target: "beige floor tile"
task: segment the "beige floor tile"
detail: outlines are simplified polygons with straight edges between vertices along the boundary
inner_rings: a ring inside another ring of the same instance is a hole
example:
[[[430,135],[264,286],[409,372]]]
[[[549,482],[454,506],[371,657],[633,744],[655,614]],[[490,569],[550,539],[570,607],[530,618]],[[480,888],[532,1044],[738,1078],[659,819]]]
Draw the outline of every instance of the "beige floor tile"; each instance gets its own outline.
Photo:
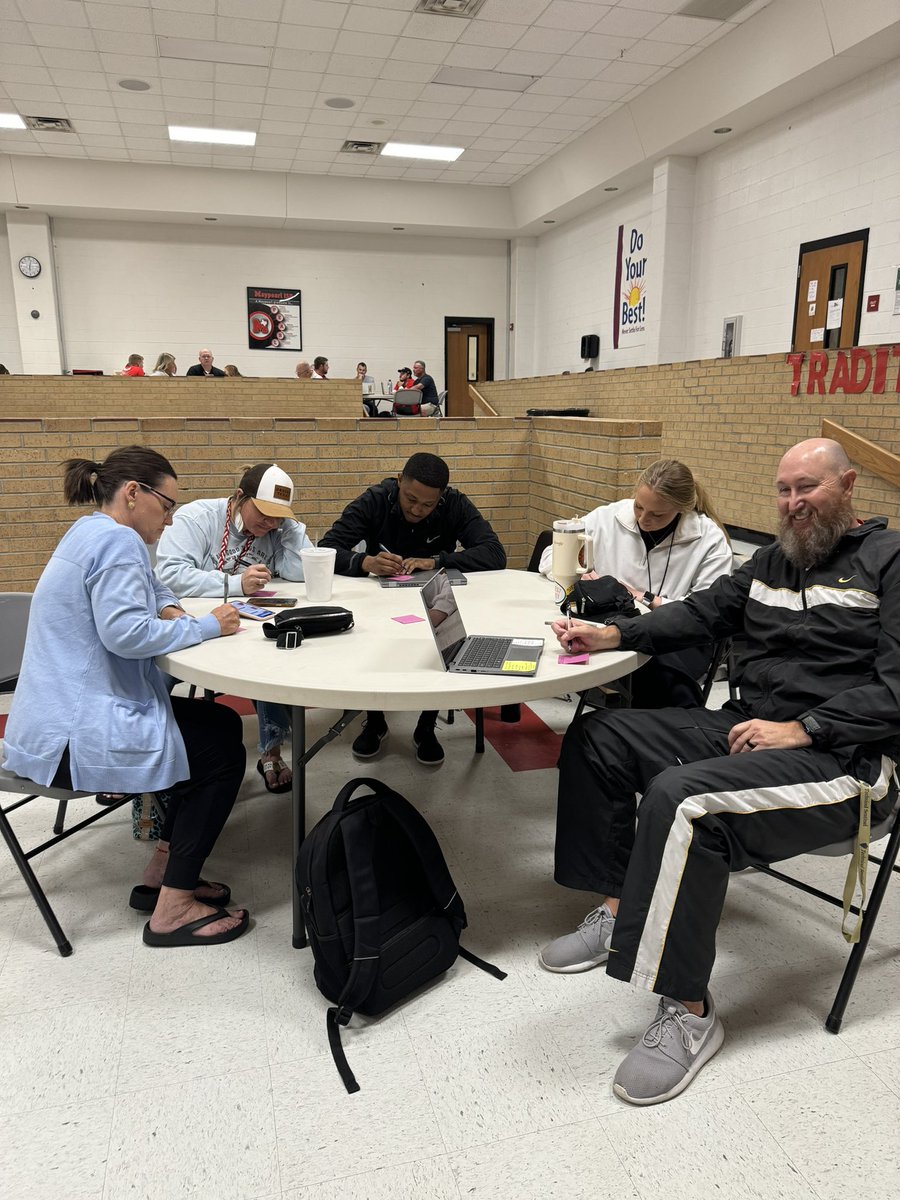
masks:
[[[24,1113],[49,1106],[61,1106],[101,1099],[113,1095],[117,1067],[124,1027],[124,1002],[118,998],[99,1005],[95,1002],[75,1004],[34,1014],[22,1013],[0,1018],[0,1114]]]
[[[102,1194],[112,1120],[113,1100],[109,1099],[60,1107],[46,1107],[33,1112],[0,1118],[0,1190],[11,1200],[98,1200]]]
[[[35,946],[29,938],[24,943],[18,939],[10,948],[0,974],[0,1015],[27,1012],[37,1013],[69,1004],[91,1001],[101,1004],[126,993],[131,970],[136,933],[135,929],[119,931],[97,941],[79,939],[71,956],[62,958],[45,927],[46,937],[43,947]]]
[[[862,1060],[895,1095],[900,1096],[900,1049],[894,1048],[863,1056]]]
[[[900,1098],[863,1061],[855,1060],[800,1071],[741,1087],[740,1095],[822,1200],[841,1200],[859,1189],[864,1180],[866,1193],[888,1196],[900,1193],[900,1149],[893,1134],[900,1126]]]
[[[463,1038],[457,1033],[423,1033],[413,1036],[415,1049],[448,1150],[456,1151],[487,1142],[557,1126],[571,1124],[591,1116],[592,1108],[560,1055],[547,1020],[527,1022],[523,1020],[491,1023],[483,1028],[466,1030]]]
[[[444,1154],[445,1148],[417,1058],[410,1046],[390,1050],[345,1046],[347,1057],[361,1090],[348,1096],[329,1054],[296,1063],[273,1065],[272,1077],[282,1188],[288,1190]]]
[[[620,1200],[642,1200],[616,1155],[612,1143],[594,1119],[556,1129],[542,1130],[523,1136],[496,1141],[453,1155],[451,1161],[461,1196],[487,1200],[595,1200],[599,1197],[613,1196]]]
[[[783,1148],[740,1098],[720,1090],[703,1095],[688,1093],[667,1104],[648,1108],[633,1108],[623,1103],[619,1114],[602,1118],[601,1125],[613,1144],[616,1153],[644,1200],[666,1196],[674,1200],[721,1200],[725,1197],[746,1200],[819,1200],[815,1191],[811,1188]]]
[[[192,1080],[163,1087],[152,1087],[116,1098],[103,1200],[175,1200],[181,1196],[193,1200],[254,1200],[277,1192],[280,1184],[277,1168],[271,1082],[267,1068]]]
[[[402,1163],[357,1175],[284,1192],[282,1200],[461,1200],[452,1169],[447,1158],[442,1156],[413,1163]]]

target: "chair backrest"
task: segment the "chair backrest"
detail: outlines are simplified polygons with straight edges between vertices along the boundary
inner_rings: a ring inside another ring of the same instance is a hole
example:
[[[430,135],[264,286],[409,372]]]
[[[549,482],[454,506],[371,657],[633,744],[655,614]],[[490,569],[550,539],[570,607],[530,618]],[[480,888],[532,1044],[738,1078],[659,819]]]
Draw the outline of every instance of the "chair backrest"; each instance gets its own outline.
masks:
[[[540,560],[544,551],[552,542],[553,533],[552,530],[543,530],[538,536],[527,567],[527,571],[537,573],[539,569]]]
[[[5,593],[0,593],[0,691],[10,691],[14,687],[21,665],[32,597],[30,593]]]

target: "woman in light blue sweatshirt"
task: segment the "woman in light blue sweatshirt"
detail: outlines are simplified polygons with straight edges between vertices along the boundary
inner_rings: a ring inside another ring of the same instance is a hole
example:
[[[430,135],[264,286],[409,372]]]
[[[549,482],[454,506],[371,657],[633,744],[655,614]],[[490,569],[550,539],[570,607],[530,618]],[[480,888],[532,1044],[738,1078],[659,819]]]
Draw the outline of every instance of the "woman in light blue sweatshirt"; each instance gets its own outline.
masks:
[[[240,619],[232,606],[224,604],[199,620],[185,614],[173,593],[154,577],[148,551],[171,521],[177,502],[176,472],[164,457],[146,447],[132,446],[113,451],[102,464],[74,458],[64,464],[64,492],[67,503],[96,503],[97,511],[78,520],[62,538],[35,588],[22,664],[4,737],[4,767],[37,783],[89,791],[168,791],[171,795],[161,840],[137,892],[157,901],[143,935],[148,945],[200,945],[233,940],[247,929],[249,912],[222,909],[231,894],[225,885],[202,882],[199,874],[230,812],[243,777],[245,761],[240,718],[222,706],[170,698],[154,656],[237,631]]]
[[[183,506],[160,540],[156,568],[160,579],[179,597],[219,596],[229,587],[236,597],[251,596],[265,588],[273,577],[302,582],[304,577],[300,551],[312,547],[305,525],[293,513],[294,484],[289,476],[275,464],[261,463],[246,469],[234,494],[226,499],[199,499]],[[257,701],[260,759],[256,767],[269,792],[283,793],[291,790],[292,772],[280,755],[291,728],[289,713],[282,704]]]

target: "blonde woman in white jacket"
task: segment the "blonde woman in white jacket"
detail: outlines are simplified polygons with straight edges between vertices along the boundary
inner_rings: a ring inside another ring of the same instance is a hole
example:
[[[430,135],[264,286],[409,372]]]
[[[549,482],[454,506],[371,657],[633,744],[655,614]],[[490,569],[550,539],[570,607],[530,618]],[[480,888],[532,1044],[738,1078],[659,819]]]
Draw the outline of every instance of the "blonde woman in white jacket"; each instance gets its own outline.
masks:
[[[639,477],[633,500],[623,500],[598,507],[584,517],[586,530],[592,535],[595,571],[584,578],[613,575],[646,607],[654,608],[669,601],[680,600],[711,585],[720,576],[732,572],[732,549],[709,498],[686,464],[674,459],[662,459],[650,465]],[[707,645],[656,657],[632,675],[632,702],[635,707],[654,708],[700,704],[700,691],[696,682],[704,673],[713,647]],[[552,574],[552,546],[543,552],[539,568],[542,574]]]

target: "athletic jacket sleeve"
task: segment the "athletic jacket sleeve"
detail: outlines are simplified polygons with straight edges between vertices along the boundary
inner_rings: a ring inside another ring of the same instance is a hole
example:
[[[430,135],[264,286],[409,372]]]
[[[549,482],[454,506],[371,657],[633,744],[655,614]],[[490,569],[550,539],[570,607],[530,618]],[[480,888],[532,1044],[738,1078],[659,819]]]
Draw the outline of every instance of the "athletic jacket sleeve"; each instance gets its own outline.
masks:
[[[507,555],[491,525],[469,499],[461,493],[456,493],[453,499],[452,511],[447,514],[450,531],[464,548],[459,551],[443,551],[436,557],[438,567],[455,567],[463,572],[483,570],[501,570],[506,567]]]
[[[753,576],[752,560],[742,566],[732,575],[722,575],[709,587],[702,591],[693,592],[687,599],[668,603],[637,619],[617,618],[613,622],[622,634],[622,648],[655,655],[708,641],[715,641],[740,632],[743,628],[744,612]]]
[[[300,551],[305,548],[312,548],[312,543],[308,537],[305,524],[287,518],[272,536],[275,547],[273,574],[288,581],[301,581],[304,577]]]
[[[362,563],[367,551],[355,551],[354,547],[377,535],[377,528],[383,523],[384,515],[379,513],[377,501],[373,489],[369,488],[347,506],[332,527],[319,542],[320,547],[332,547],[336,549],[335,572],[340,575],[359,576],[364,574]]]

